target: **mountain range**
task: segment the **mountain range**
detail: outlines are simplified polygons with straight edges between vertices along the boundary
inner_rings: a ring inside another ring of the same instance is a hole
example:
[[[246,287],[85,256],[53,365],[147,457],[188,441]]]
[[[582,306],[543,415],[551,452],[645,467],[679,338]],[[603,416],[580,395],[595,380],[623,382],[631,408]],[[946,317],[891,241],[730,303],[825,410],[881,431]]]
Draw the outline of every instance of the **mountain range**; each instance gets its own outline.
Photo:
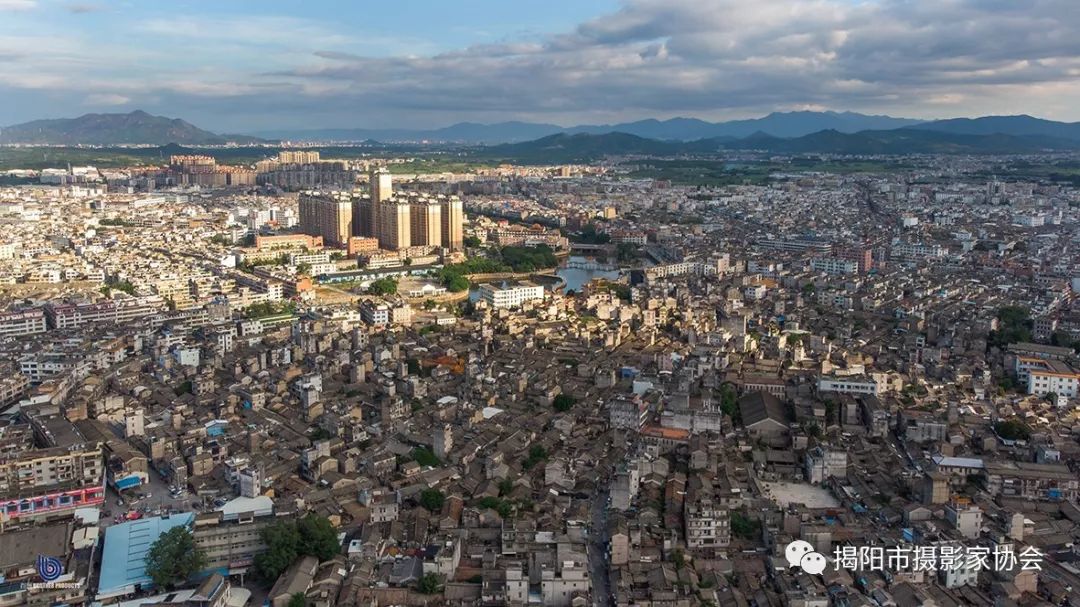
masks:
[[[560,161],[595,158],[612,155],[672,155],[708,153],[723,150],[760,150],[777,153],[894,154],[929,153],[1028,153],[1046,150],[1080,150],[1080,123],[1055,122],[1024,115],[963,118],[922,122],[909,119],[841,112],[791,112],[770,114],[758,119],[713,123],[690,118],[651,120],[608,125],[588,125],[565,128],[550,124],[515,122],[491,124],[460,123],[446,128],[427,131],[386,129],[374,130],[353,129],[309,131],[311,141],[448,142],[471,145],[473,156]],[[0,129],[0,142],[44,145],[179,144],[191,146],[232,143],[245,144],[272,142],[247,135],[218,135],[181,120],[136,111],[125,114],[89,114],[73,119],[39,120]]]
[[[761,151],[777,154],[827,153],[845,155],[964,154],[1009,154],[1080,150],[1080,139],[1065,139],[1039,135],[979,134],[952,133],[916,128],[844,133],[834,130],[825,130],[795,138],[782,138],[759,132],[743,138],[723,137],[707,138],[689,142],[656,140],[624,133],[588,134],[556,134],[533,141],[482,147],[473,152],[476,157],[531,162],[568,162],[593,160],[608,156],[673,156],[716,153],[727,150]]]
[[[866,130],[894,129],[919,124],[918,120],[859,114],[852,112],[801,112],[773,113],[761,118],[723,122],[708,122],[694,118],[650,119],[625,123],[563,127],[555,124],[519,122],[505,122],[492,124],[458,123],[445,128],[426,130],[396,129],[334,129],[269,131],[258,134],[263,137],[294,141],[360,141],[369,139],[384,142],[415,142],[422,141],[447,143],[488,144],[508,143],[532,140],[559,133],[584,134],[624,133],[652,139],[686,141],[717,137],[745,137],[757,132],[763,132],[778,137],[796,137],[827,129],[850,133]]]
[[[76,118],[38,120],[0,128],[0,143],[11,143],[53,145],[90,145],[139,144],[158,145],[172,143],[195,145],[208,145],[229,143],[252,143],[262,141],[258,138],[242,135],[219,135],[199,128],[181,119],[155,116],[140,110],[124,114],[87,114]]]

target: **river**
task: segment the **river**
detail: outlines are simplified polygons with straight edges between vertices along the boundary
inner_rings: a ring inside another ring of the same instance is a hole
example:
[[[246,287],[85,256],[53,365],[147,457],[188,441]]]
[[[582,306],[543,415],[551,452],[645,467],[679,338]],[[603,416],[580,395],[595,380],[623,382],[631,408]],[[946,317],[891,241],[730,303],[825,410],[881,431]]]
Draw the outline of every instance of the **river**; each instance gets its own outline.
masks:
[[[588,282],[595,279],[617,280],[621,273],[617,270],[611,270],[609,266],[592,258],[577,256],[570,256],[562,260],[555,273],[564,283],[564,292],[571,290],[578,292]],[[476,302],[479,298],[479,290],[475,285],[470,289],[469,300]]]
[[[580,291],[583,285],[594,279],[618,280],[619,272],[604,269],[604,265],[591,258],[575,256],[571,256],[562,261],[556,273],[565,283],[565,290]],[[566,266],[599,265],[599,269],[584,269],[580,267],[568,267]]]

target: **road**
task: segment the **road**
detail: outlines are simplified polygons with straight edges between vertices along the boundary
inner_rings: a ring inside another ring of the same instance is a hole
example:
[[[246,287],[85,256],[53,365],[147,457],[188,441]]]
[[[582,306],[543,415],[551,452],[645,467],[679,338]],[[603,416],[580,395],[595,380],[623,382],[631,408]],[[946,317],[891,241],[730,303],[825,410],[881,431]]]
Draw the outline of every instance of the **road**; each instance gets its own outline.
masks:
[[[590,504],[590,523],[588,553],[590,579],[592,584],[593,604],[598,607],[608,607],[611,603],[611,591],[607,556],[610,537],[608,525],[608,506],[609,490],[606,486],[597,490]]]
[[[106,501],[101,510],[111,512],[111,517],[102,516],[101,523],[103,527],[110,526],[113,522],[112,517],[123,514],[135,509],[148,508],[152,511],[168,507],[172,512],[184,512],[193,510],[192,503],[200,500],[186,493],[183,498],[173,498],[169,492],[169,486],[152,468],[148,473],[150,483],[124,491],[122,496],[125,503],[122,507],[116,502],[120,497],[112,487],[108,488],[106,492]],[[137,495],[150,493],[150,497],[142,499],[137,499]]]

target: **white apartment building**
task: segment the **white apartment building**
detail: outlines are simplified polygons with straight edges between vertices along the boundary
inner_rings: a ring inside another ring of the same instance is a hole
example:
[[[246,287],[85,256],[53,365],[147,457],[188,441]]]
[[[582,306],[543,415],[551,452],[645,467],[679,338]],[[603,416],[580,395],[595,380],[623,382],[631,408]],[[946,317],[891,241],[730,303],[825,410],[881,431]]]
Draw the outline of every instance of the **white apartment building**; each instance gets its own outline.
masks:
[[[1068,365],[1055,361],[1043,361],[1047,363],[1057,363],[1048,365],[1049,369],[1030,369],[1028,373],[1027,390],[1028,394],[1042,396],[1051,393],[1070,399],[1075,398],[1080,392],[1080,375],[1071,369]]]
[[[975,539],[979,537],[981,531],[983,520],[983,514],[981,510],[978,506],[965,504],[951,503],[945,507],[946,520],[953,525],[956,530],[964,537],[970,539]]]
[[[30,335],[45,332],[47,328],[46,323],[45,314],[42,309],[38,308],[29,311],[0,314],[0,337],[13,336]]]
[[[412,308],[407,305],[398,305],[392,306],[386,303],[370,301],[366,301],[361,304],[360,310],[361,318],[367,323],[371,325],[408,324],[412,322]]]
[[[29,387],[29,379],[24,375],[20,373],[13,373],[10,375],[0,379],[0,407],[6,406],[19,400]]]
[[[953,589],[968,585],[975,586],[978,584],[978,578],[979,568],[975,567],[971,568],[964,566],[954,568],[941,568],[938,572],[940,582],[943,587],[949,589]]]
[[[555,567],[544,563],[540,567],[541,589],[541,604],[545,607],[570,607],[574,595],[588,593],[590,589],[589,573],[587,559],[584,554],[570,553],[566,555],[561,548],[557,550]]]
[[[688,549],[714,549],[726,547],[730,542],[729,514],[727,508],[715,501],[710,497],[703,497],[696,500],[687,500],[684,511],[686,540]]]
[[[303,263],[311,265],[330,263],[330,255],[327,253],[293,253],[289,255],[289,261],[290,265],[297,265]]]
[[[818,272],[823,272],[832,275],[856,274],[860,268],[858,262],[850,260],[830,257],[812,258],[810,265],[812,270]]]
[[[388,305],[384,304],[377,304],[370,302],[364,302],[361,306],[361,314],[364,321],[369,324],[374,325],[385,325],[389,324],[390,316],[390,310]]]
[[[878,395],[881,391],[881,387],[878,382],[872,378],[864,376],[834,377],[820,376],[818,382],[818,392],[831,392]]]
[[[611,428],[638,431],[644,426],[651,412],[648,402],[623,398],[618,398],[609,402],[609,423]]]
[[[484,284],[480,286],[481,299],[494,309],[511,308],[518,308],[530,301],[540,301],[544,299],[544,287],[528,282],[518,282],[516,283],[503,283],[498,286],[490,284]]]
[[[941,245],[933,244],[927,244],[915,242],[909,242],[893,241],[891,249],[891,254],[892,258],[913,259],[936,258],[945,256],[945,250]]]
[[[109,323],[124,323],[164,311],[167,305],[162,297],[155,295],[141,297],[133,297],[90,304],[47,305],[45,309],[46,317],[52,327],[58,329],[77,328],[88,324]]]
[[[832,477],[846,478],[847,462],[847,455],[845,451],[825,450],[819,446],[807,452],[804,467],[807,481],[813,484],[819,484]]]

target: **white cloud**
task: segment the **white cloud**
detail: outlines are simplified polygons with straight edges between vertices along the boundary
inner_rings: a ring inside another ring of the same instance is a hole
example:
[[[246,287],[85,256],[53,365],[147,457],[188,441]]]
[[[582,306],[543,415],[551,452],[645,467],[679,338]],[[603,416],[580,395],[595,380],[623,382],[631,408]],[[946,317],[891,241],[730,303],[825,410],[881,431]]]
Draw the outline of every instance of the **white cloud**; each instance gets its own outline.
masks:
[[[34,9],[37,5],[37,0],[0,0],[0,11],[24,11]]]
[[[862,0],[626,0],[620,9],[560,34],[481,44],[435,54],[432,45],[401,35],[367,35],[331,19],[262,16],[205,18],[191,16],[132,22],[133,39],[104,44],[92,36],[62,35],[59,44],[33,44],[0,35],[0,52],[28,56],[0,63],[0,80],[19,87],[71,89],[84,95],[120,96],[137,105],[144,99],[160,99],[159,111],[222,115],[275,124],[285,120],[345,124],[443,124],[457,120],[531,119],[566,123],[691,115],[714,119],[765,114],[772,110],[805,107],[846,109],[920,117],[1016,111],[1080,121],[1080,1],[1069,0]],[[28,0],[0,0],[0,6],[34,4]],[[75,64],[81,77],[69,77]]]
[[[127,96],[116,94],[101,93],[97,94],[92,94],[86,97],[84,104],[95,106],[118,106],[130,104],[132,99]]]

